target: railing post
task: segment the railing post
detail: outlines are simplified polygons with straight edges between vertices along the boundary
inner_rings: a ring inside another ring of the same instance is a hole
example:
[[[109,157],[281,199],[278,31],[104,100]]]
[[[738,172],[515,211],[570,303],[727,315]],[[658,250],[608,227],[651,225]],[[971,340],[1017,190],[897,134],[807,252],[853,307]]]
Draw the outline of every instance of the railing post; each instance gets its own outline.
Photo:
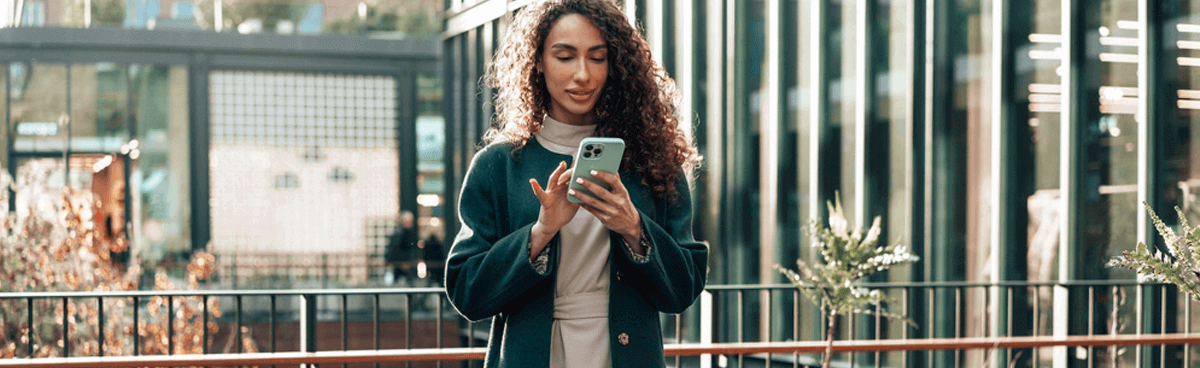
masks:
[[[700,296],[700,344],[712,344],[714,332],[713,325],[714,320],[713,307],[713,297],[711,291],[705,290]],[[700,361],[700,368],[712,368],[712,358],[711,354],[702,354]]]
[[[302,297],[303,301],[301,313],[301,318],[300,335],[301,340],[300,344],[303,352],[317,352],[317,295],[311,294],[304,294]]]

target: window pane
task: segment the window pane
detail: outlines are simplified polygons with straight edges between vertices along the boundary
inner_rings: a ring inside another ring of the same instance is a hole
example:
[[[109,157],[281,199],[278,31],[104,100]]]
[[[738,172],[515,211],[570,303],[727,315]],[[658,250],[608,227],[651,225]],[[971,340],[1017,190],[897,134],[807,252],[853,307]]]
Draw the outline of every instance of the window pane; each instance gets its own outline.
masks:
[[[418,113],[416,127],[418,158],[418,206],[417,221],[419,237],[424,241],[421,245],[422,259],[428,262],[435,280],[441,281],[442,261],[449,245],[445,243],[445,226],[441,223],[447,203],[443,197],[445,186],[443,162],[445,139],[445,123],[442,114],[442,76],[438,74],[418,74]]]
[[[293,275],[284,262],[289,253],[297,263],[316,262],[327,254],[331,262],[354,262],[338,271],[344,283],[366,283],[368,274],[365,264],[375,245],[384,240],[395,226],[399,212],[399,171],[396,80],[386,76],[345,74],[222,70],[210,73],[211,146],[209,159],[211,200],[212,242],[208,249],[219,257],[237,257],[240,266],[259,258],[275,267],[239,267],[238,280],[254,276]]]
[[[137,169],[129,173],[137,200],[134,212],[137,216],[137,242],[142,248],[142,258],[150,260],[191,251],[190,235],[190,185],[188,80],[186,66],[134,66],[131,86],[134,104],[131,110],[137,126]]]
[[[71,69],[71,152],[76,153],[91,153],[104,154],[117,152],[130,138],[128,107],[128,81],[127,74],[136,75],[142,72],[137,66],[130,68],[120,64],[102,62],[91,64],[72,64]]]
[[[11,63],[10,68],[10,75],[12,79],[11,97],[11,123],[16,134],[13,145],[14,154],[25,156],[37,154],[45,155],[52,154],[62,155],[66,144],[68,115],[67,106],[67,67],[63,64],[25,63]],[[62,184],[61,177],[57,183]]]

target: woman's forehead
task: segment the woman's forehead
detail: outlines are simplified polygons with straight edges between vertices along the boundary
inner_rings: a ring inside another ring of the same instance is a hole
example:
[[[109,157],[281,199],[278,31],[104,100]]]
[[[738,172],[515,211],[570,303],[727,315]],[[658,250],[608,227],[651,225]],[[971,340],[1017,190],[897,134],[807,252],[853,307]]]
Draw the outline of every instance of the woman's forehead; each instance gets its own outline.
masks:
[[[604,35],[592,20],[580,14],[573,13],[562,16],[552,24],[545,41],[545,46],[549,49],[562,48],[580,50],[592,50],[606,47],[606,41]]]

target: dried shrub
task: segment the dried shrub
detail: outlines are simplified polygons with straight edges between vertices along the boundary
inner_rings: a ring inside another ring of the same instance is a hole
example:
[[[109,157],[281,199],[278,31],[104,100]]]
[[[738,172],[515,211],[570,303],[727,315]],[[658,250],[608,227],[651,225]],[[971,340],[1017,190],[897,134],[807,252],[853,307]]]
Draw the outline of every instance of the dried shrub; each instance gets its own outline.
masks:
[[[61,175],[61,166],[50,160],[30,161],[15,181],[4,171],[0,176],[0,292],[125,291],[143,290],[139,282],[143,272],[135,252],[131,252],[123,233],[110,236],[99,230],[93,218],[103,206],[89,191],[70,188],[54,189],[48,184],[56,170]],[[217,298],[208,298],[210,321],[203,327],[202,297],[154,297],[142,300],[134,307],[132,298],[104,297],[103,314],[95,298],[67,299],[65,309],[63,299],[34,299],[31,327],[27,299],[0,300],[0,358],[27,357],[32,346],[32,357],[62,357],[64,352],[63,325],[67,324],[71,356],[95,356],[100,354],[102,333],[104,355],[131,355],[133,351],[133,308],[139,308],[137,329],[139,355],[168,354],[167,302],[170,298],[174,332],[173,354],[202,353],[204,329],[208,328],[210,338],[218,332],[218,324],[212,320],[222,315]],[[196,252],[187,267],[186,290],[196,290],[215,268],[215,257],[203,252]],[[159,270],[154,278],[153,290],[180,290],[164,271]],[[9,211],[10,193],[16,193],[16,210]]]

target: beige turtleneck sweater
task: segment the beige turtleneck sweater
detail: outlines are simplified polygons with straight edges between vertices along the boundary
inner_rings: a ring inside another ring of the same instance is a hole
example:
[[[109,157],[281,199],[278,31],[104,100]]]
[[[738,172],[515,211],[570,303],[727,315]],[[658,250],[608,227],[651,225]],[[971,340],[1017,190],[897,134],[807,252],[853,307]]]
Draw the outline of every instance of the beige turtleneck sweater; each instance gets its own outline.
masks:
[[[598,368],[611,367],[611,358],[608,323],[608,302],[610,259],[610,239],[608,230],[597,218],[581,207],[572,220],[559,230],[560,243],[555,290],[555,303],[550,368]],[[577,126],[559,122],[546,115],[541,130],[535,135],[539,143],[552,152],[574,156],[583,138],[593,136],[596,125]]]

